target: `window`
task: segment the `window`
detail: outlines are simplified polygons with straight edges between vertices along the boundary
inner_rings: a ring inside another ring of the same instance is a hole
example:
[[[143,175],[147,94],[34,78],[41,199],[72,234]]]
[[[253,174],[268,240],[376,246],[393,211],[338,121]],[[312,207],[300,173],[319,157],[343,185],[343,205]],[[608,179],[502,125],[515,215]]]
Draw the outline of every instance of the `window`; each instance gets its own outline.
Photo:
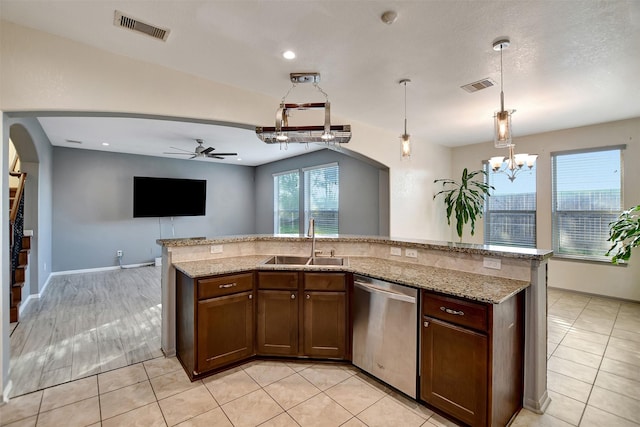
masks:
[[[332,164],[313,168],[304,169],[304,205],[305,223],[307,223],[312,216],[315,220],[315,230],[316,234],[339,234],[339,168],[337,164]]]
[[[609,233],[609,224],[615,220],[622,210],[622,151],[625,146],[618,146],[592,150],[552,153],[552,205],[553,227],[553,244],[555,256],[592,260],[609,261],[605,254],[610,246],[607,240]]]
[[[487,174],[487,182],[495,188],[487,199],[484,215],[485,219],[484,243],[488,245],[500,245],[536,248],[536,168],[535,164],[530,170],[521,170],[514,181],[510,181],[506,174],[493,172],[490,165],[486,162],[485,167]]]
[[[300,175],[298,170],[274,174],[274,233],[279,234],[299,234],[300,230],[299,205],[299,181]]]
[[[339,234],[339,167],[337,163],[325,165],[274,174],[274,234],[301,234],[306,232],[308,222],[312,216],[315,220],[315,234]],[[300,209],[304,209],[304,217],[300,215]],[[302,196],[303,206],[301,206],[301,189],[303,189]]]

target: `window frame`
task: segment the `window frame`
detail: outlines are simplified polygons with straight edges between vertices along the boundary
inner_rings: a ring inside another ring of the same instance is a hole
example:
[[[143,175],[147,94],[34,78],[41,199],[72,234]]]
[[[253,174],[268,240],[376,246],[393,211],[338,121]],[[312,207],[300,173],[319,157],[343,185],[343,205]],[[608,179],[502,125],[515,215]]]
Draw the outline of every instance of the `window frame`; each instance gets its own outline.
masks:
[[[336,233],[325,234],[330,235],[339,234],[340,227],[339,229],[340,221],[339,223],[340,205],[339,200],[340,178],[339,162],[333,162],[324,164],[301,168],[301,173],[303,185],[302,195],[303,213],[303,228],[306,233],[310,217],[310,213],[308,207],[310,194],[310,184],[307,178],[307,173],[316,170],[329,168],[333,167],[337,168],[336,174],[338,189],[338,194],[337,203],[338,205],[336,213]],[[324,234],[318,231],[322,230],[322,226],[318,222],[316,217],[315,232],[318,236]]]
[[[300,225],[300,208],[301,178],[299,169],[294,169],[292,170],[283,171],[272,174],[273,180],[273,230],[274,234],[292,234],[299,235],[301,230]],[[279,184],[276,182],[279,177],[286,175],[298,174],[298,204],[297,208],[298,216],[298,233],[282,233],[280,229],[280,220],[279,188]]]
[[[615,214],[617,217],[624,209],[624,151],[626,148],[626,144],[581,149],[557,151],[550,153],[551,165],[551,218],[552,246],[554,253],[554,258],[587,262],[604,263],[611,264],[611,256],[601,255],[588,255],[569,253],[561,250],[559,241],[560,239],[559,222],[558,218],[565,212],[580,213],[587,213],[596,214],[601,216]],[[620,191],[620,205],[617,211],[611,210],[574,210],[570,211],[557,209],[557,156],[573,155],[600,152],[606,151],[619,151],[619,155],[620,161],[619,165]]]

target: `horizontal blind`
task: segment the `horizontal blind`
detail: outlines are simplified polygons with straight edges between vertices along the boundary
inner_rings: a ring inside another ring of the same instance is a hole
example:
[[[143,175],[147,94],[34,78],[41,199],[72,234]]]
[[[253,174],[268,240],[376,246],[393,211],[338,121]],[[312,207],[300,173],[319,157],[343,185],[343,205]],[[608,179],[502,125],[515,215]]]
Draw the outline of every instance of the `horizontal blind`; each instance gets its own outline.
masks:
[[[574,153],[552,153],[552,170],[553,176],[552,191],[553,240],[554,252],[558,255],[563,255],[593,260],[609,260],[605,255],[610,245],[607,241],[609,234],[609,224],[615,220],[622,210],[622,148],[606,149]]]
[[[339,234],[339,166],[336,164],[330,164],[304,170],[304,182],[305,188],[304,195],[305,223],[308,223],[310,217],[315,219],[315,230],[316,234]]]
[[[490,194],[485,204],[485,220],[484,243],[488,245],[497,245],[536,248],[536,168],[535,163],[531,170],[526,167],[518,173],[515,180],[511,181],[505,173],[491,171],[490,165],[486,164],[485,169],[487,173],[487,182],[495,188]],[[504,162],[502,169],[507,166]]]
[[[299,196],[300,192],[300,172],[296,171],[282,173],[273,175],[274,179],[274,233],[279,234],[299,234],[300,217],[299,212],[300,200]]]

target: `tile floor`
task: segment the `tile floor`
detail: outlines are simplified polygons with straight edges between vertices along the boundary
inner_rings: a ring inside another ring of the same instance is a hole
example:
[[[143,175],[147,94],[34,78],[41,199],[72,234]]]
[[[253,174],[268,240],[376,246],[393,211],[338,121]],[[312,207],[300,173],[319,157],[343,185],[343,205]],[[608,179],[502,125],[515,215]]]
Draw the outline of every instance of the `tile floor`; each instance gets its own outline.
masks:
[[[191,383],[176,359],[161,357],[16,397],[0,408],[0,425],[19,426],[127,426],[131,425],[150,426],[259,426],[456,426],[424,407],[398,394],[347,365],[275,362],[271,361],[252,362],[209,378]],[[640,304],[619,301],[549,289],[548,386],[552,401],[544,416],[523,409],[512,426],[640,426]]]

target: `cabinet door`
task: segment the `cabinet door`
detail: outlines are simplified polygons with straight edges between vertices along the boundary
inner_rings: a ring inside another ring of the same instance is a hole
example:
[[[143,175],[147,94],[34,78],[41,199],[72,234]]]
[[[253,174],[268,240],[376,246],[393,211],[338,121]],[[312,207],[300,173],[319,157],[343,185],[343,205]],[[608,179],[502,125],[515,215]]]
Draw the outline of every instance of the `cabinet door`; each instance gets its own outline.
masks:
[[[423,323],[421,329],[421,399],[473,426],[486,426],[487,420],[488,336],[470,330],[423,316]]]
[[[198,301],[197,348],[197,372],[201,373],[254,355],[253,344],[254,317],[253,300],[253,292],[243,292],[238,294]]]
[[[298,292],[293,290],[259,290],[258,295],[257,341],[257,353],[263,355],[298,355],[298,349]]]
[[[345,292],[332,292],[304,291],[304,355],[311,357],[344,358],[346,345],[346,297]]]

